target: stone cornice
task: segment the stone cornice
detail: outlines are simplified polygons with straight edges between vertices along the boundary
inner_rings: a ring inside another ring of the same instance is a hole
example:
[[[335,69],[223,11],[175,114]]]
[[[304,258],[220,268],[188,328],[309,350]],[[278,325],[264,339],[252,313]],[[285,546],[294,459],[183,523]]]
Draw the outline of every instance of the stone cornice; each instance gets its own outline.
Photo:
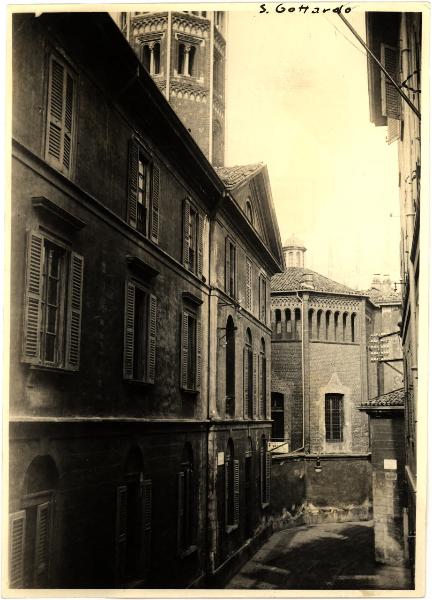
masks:
[[[132,17],[131,23],[132,27],[132,31],[134,35],[138,35],[143,34],[154,32],[160,32],[164,31],[167,27],[168,13],[150,13],[150,14]]]

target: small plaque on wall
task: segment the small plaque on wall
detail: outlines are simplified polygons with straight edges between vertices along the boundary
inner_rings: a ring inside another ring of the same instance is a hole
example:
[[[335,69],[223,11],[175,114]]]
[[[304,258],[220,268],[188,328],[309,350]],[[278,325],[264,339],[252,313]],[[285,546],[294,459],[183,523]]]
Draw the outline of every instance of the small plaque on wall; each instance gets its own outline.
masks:
[[[396,470],[397,468],[397,460],[393,459],[384,459],[384,469],[387,470]]]
[[[217,465],[220,466],[224,464],[224,452],[218,452],[217,457]]]

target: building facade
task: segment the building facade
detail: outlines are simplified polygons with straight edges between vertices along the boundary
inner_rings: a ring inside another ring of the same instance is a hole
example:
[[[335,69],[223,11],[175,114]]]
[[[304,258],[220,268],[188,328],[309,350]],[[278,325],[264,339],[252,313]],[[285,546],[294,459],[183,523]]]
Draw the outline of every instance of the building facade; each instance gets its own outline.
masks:
[[[13,17],[14,104],[13,108],[10,396],[9,588],[203,587],[223,574],[225,558],[242,559],[239,548],[257,543],[265,530],[269,475],[264,442],[269,436],[269,412],[243,409],[243,394],[266,399],[269,395],[270,333],[268,315],[270,296],[268,281],[281,265],[281,247],[264,166],[254,171],[255,189],[250,193],[257,220],[253,227],[242,195],[249,182],[237,194],[212,167],[109,16],[101,13],[18,14]],[[255,377],[259,353],[262,377],[244,391],[242,377],[250,356]],[[226,369],[235,372],[235,387],[220,388],[218,379]],[[251,287],[244,281],[245,252],[253,266]],[[251,290],[255,312],[245,312],[245,289]],[[252,481],[255,495],[245,494],[245,486]],[[268,308],[258,313],[259,301]]]
[[[414,570],[416,526],[417,461],[418,364],[418,334],[419,310],[421,172],[421,125],[420,121],[422,70],[422,14],[418,12],[401,13],[397,12],[387,13],[374,12],[366,14],[366,30],[368,46],[404,92],[411,102],[415,110],[404,100],[372,59],[368,59],[368,81],[370,105],[370,120],[377,126],[387,126],[387,143],[398,142],[400,217],[401,232],[400,251],[402,306],[401,333],[404,367],[405,413],[405,459],[404,474],[407,494],[408,530],[405,536],[411,565]]]
[[[227,13],[219,11],[168,11],[157,12],[111,13],[144,66],[168,100],[207,158],[216,166],[224,165],[225,113],[225,74]]]

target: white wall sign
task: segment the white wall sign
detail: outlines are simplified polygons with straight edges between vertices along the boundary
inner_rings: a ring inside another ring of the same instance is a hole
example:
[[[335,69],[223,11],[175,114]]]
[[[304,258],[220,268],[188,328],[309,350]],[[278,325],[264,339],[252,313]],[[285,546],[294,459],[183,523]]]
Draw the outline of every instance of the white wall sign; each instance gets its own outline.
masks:
[[[219,466],[224,464],[224,452],[218,452],[217,457],[217,465]]]
[[[387,470],[396,470],[397,468],[397,460],[393,459],[384,459],[384,469]]]

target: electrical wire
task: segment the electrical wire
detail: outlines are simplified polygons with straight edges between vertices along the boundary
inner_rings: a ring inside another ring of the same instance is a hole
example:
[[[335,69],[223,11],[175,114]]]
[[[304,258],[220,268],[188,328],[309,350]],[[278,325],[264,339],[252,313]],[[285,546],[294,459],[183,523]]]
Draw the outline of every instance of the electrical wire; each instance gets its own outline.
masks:
[[[343,36],[346,41],[359,52],[364,56],[367,58],[367,53],[363,51],[357,46],[340,30],[336,26],[328,17],[327,15],[323,15],[325,19],[339,34]]]

